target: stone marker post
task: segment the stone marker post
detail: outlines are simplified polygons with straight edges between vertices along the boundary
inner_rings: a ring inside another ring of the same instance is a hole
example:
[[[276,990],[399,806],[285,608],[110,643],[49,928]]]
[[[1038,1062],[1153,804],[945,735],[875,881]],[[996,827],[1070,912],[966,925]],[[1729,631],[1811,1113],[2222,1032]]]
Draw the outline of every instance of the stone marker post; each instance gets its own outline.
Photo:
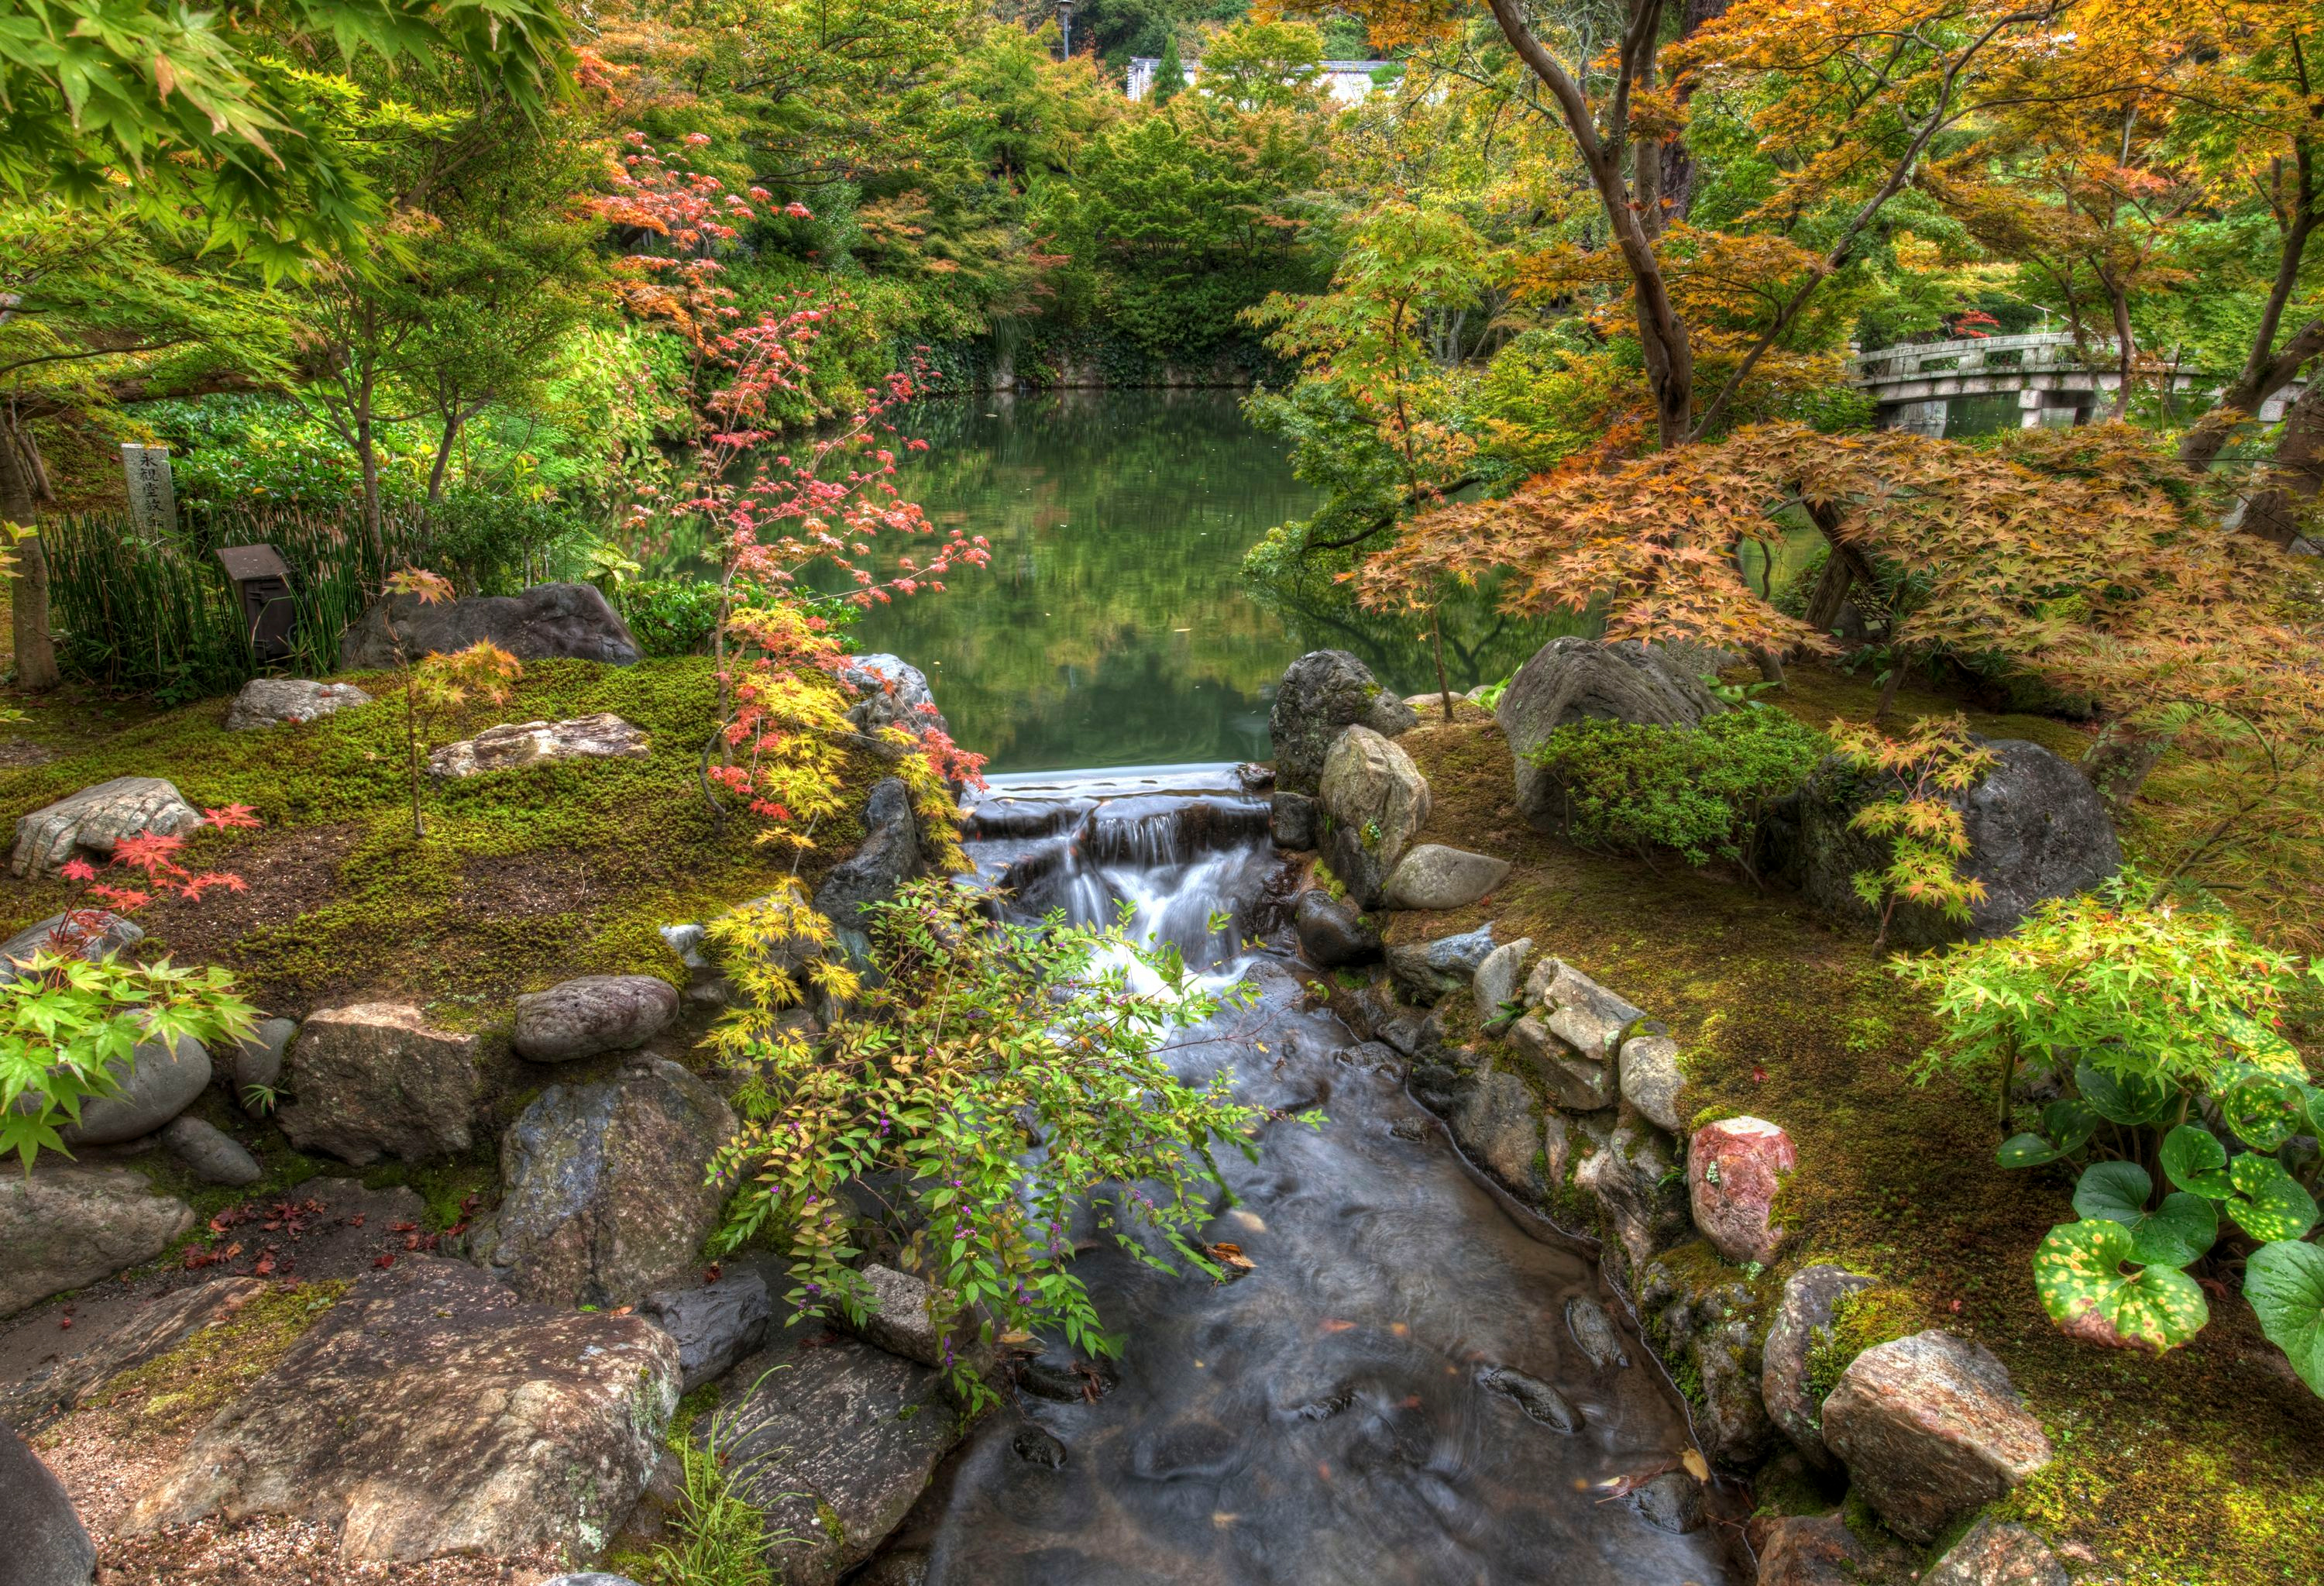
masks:
[[[175,533],[178,522],[168,447],[123,443],[121,448],[133,522],[142,531]]]

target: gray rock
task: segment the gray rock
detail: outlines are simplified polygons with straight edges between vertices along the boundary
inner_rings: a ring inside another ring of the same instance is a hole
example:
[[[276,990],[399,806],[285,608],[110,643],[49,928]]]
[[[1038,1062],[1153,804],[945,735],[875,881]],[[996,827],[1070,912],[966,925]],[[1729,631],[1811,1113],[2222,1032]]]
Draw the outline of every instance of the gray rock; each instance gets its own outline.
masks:
[[[861,1271],[870,1289],[872,1302],[862,1324],[853,1329],[869,1342],[895,1355],[941,1370],[948,1364],[944,1330],[931,1314],[932,1290],[918,1278],[886,1266],[868,1263]],[[954,1336],[950,1352],[956,1357],[968,1355],[975,1342],[972,1337]]]
[[[245,684],[230,706],[223,725],[229,731],[245,731],[309,722],[331,714],[372,704],[373,696],[355,685],[292,678],[257,678]]]
[[[1694,676],[1655,647],[1634,641],[1615,642],[1571,637],[1551,640],[1512,677],[1494,712],[1512,752],[1517,807],[1536,828],[1547,829],[1555,824],[1560,806],[1557,792],[1547,773],[1526,757],[1557,728],[1586,718],[1692,726],[1726,708]]]
[[[1984,1345],[1933,1330],[1867,1349],[1852,1362],[1821,1407],[1824,1443],[1847,1468],[1853,1483],[1892,1529],[1913,1541],[1927,1544],[1952,1524],[2003,1496],[2049,1462],[2052,1445],[2017,1395],[2002,1364]]]
[[[1678,1065],[1678,1047],[1668,1036],[1642,1034],[1621,1042],[1618,1062],[1619,1087],[1621,1097],[1658,1127],[1674,1135],[1684,1133],[1677,1102],[1686,1080]]]
[[[864,839],[853,855],[832,870],[816,893],[814,907],[835,926],[842,946],[859,963],[869,954],[864,909],[893,899],[900,884],[922,872],[919,834],[908,788],[900,779],[888,778],[872,787],[863,815]]]
[[[1985,744],[1999,755],[1998,765],[1977,788],[1947,798],[1961,812],[1970,847],[1960,871],[1985,884],[1985,899],[1971,906],[1968,926],[1957,926],[1934,910],[1906,903],[1898,908],[1889,932],[1892,942],[1910,946],[2006,935],[2040,901],[2089,890],[2115,873],[2121,865],[2120,844],[2100,797],[2077,768],[2043,746],[2027,741],[1995,740]],[[1895,790],[1898,784],[1860,777],[1835,758],[1825,761],[1800,793],[1776,803],[1762,824],[1762,872],[1796,888],[1814,905],[1842,917],[1871,922],[1877,915],[1855,894],[1851,879],[1858,871],[1882,869],[1888,862],[1888,844],[1854,830],[1849,822],[1863,806]]]
[[[1618,1126],[1605,1145],[1578,1163],[1573,1169],[1572,1183],[1593,1198],[1606,1238],[1600,1259],[1618,1283],[1657,1255],[1694,1237],[1686,1195],[1665,1140],[1653,1130]]]
[[[1314,798],[1305,794],[1278,790],[1270,796],[1269,836],[1275,846],[1283,851],[1305,851],[1317,847],[1320,814]]]
[[[1536,1202],[1545,1191],[1537,1165],[1543,1155],[1544,1136],[1541,1103],[1522,1078],[1514,1074],[1488,1068],[1476,1071],[1456,1088],[1454,1102],[1445,1120],[1462,1152],[1516,1195]]]
[[[696,1268],[703,1242],[716,1227],[727,1188],[706,1182],[712,1157],[736,1127],[730,1108],[703,1081],[674,1063],[656,1059],[628,1069],[613,1083],[550,1086],[526,1109],[503,1139],[501,1203],[473,1240],[479,1262],[525,1299],[558,1305],[622,1305],[672,1284]]]
[[[1634,1496],[1640,1515],[1651,1525],[1663,1531],[1681,1535],[1699,1530],[1706,1520],[1701,1484],[1683,1471],[1665,1471],[1646,1482]]]
[[[161,778],[125,776],[96,785],[19,818],[11,869],[17,877],[36,877],[51,871],[73,857],[77,849],[109,856],[121,838],[150,833],[170,836],[189,833],[203,824],[202,815],[185,801],[172,783]]]
[[[1877,1561],[1839,1515],[1811,1517],[1782,1517],[1772,1521],[1758,1549],[1757,1586],[1854,1586],[1876,1579]]]
[[[1633,1286],[1642,1319],[1669,1367],[1694,1379],[1690,1393],[1695,1433],[1711,1459],[1735,1469],[1750,1469],[1761,1462],[1775,1440],[1775,1430],[1760,1398],[1761,1360],[1759,1342],[1766,1326],[1760,1291],[1713,1260],[1701,1243],[1690,1241],[1640,1266]]]
[[[298,1022],[284,1017],[260,1021],[252,1034],[236,1044],[230,1059],[234,1099],[250,1111],[249,1092],[255,1085],[271,1092],[281,1089],[283,1071],[288,1049],[299,1028]]]
[[[613,713],[598,714],[552,723],[542,721],[494,725],[472,739],[450,742],[430,752],[429,771],[437,778],[456,779],[544,762],[587,759],[646,759],[651,752],[648,734]]]
[[[0,1425],[0,1537],[5,1537],[5,1558],[0,1561],[0,1578],[13,1586],[88,1586],[96,1578],[97,1551],[61,1483],[14,1430]]]
[[[141,1043],[134,1048],[128,1073],[123,1073],[118,1064],[109,1065],[106,1072],[123,1086],[119,1093],[86,1102],[78,1122],[62,1126],[59,1132],[68,1147],[117,1144],[154,1133],[198,1098],[211,1080],[212,1065],[206,1049],[190,1037],[180,1037],[172,1048],[158,1041]]]
[[[484,641],[493,642],[522,662],[570,657],[624,667],[639,660],[642,653],[625,623],[600,592],[587,584],[550,584],[530,587],[515,596],[475,596],[428,606],[414,595],[394,595],[373,604],[348,632],[342,642],[338,664],[342,670],[381,670],[399,665],[399,652],[410,659],[456,651]]]
[[[1601,1370],[1628,1368],[1628,1360],[1618,1332],[1607,1310],[1600,1303],[1586,1296],[1577,1296],[1569,1298],[1563,1310],[1569,1331],[1581,1351]]]
[[[420,1009],[408,1004],[366,1003],[317,1010],[303,1023],[289,1052],[289,1087],[296,1099],[280,1111],[277,1121],[292,1145],[305,1151],[319,1150],[359,1166],[386,1156],[416,1163],[466,1152],[480,1087],[476,1065],[477,1037],[429,1028]]]
[[[679,1395],[677,1345],[647,1319],[523,1305],[503,1286],[463,1261],[405,1254],[391,1268],[368,1272],[227,1410],[210,1422],[138,1502],[124,1528],[134,1535],[215,1515],[294,1514],[337,1534],[340,1554],[352,1560],[416,1560],[466,1554],[508,1555],[555,1550],[593,1555],[635,1504],[661,1452],[661,1437]]]
[[[1345,728],[1326,756],[1321,779],[1320,803],[1328,822],[1322,846],[1326,862],[1345,886],[1351,900],[1367,908],[1378,901],[1387,880],[1431,815],[1433,803],[1428,783],[1402,749],[1384,736],[1363,726]]]
[[[1323,650],[1304,655],[1290,665],[1279,683],[1270,712],[1269,726],[1278,787],[1290,792],[1316,792],[1324,761],[1343,729],[1360,724],[1385,736],[1396,736],[1417,724],[1417,716],[1409,706],[1380,687],[1362,661],[1345,650]]]
[[[1601,986],[1569,964],[1553,958],[1537,966],[1527,983],[1527,1000],[1544,1005],[1550,1010],[1545,1021],[1551,1031],[1583,1056],[1609,1065],[1616,1060],[1622,1036],[1646,1016],[1644,1010]]]
[[[678,991],[667,982],[647,974],[584,976],[516,999],[512,1045],[520,1056],[539,1063],[567,1062],[641,1047],[660,1032],[676,1015],[679,1003]]]
[[[826,1586],[878,1549],[925,1489],[937,1464],[961,1437],[960,1420],[944,1397],[939,1372],[847,1337],[808,1350],[794,1330],[768,1351],[746,1360],[727,1375],[721,1410],[697,1424],[697,1435],[717,1435],[742,1497],[763,1509],[768,1542],[765,1557],[787,1586]]]
[[[1387,952],[1389,969],[1397,984],[1416,1000],[1430,1006],[1445,996],[1471,984],[1478,971],[1496,948],[1491,923],[1476,929],[1417,944],[1392,947]]]
[[[168,1352],[203,1329],[226,1322],[253,1299],[274,1291],[273,1284],[254,1277],[225,1277],[150,1298],[109,1332],[101,1332],[83,1351],[59,1360],[53,1369],[0,1394],[0,1417],[31,1436],[71,1410],[120,1374]]]
[[[773,1315],[773,1304],[763,1277],[752,1271],[725,1272],[716,1282],[696,1288],[666,1290],[649,1295],[637,1309],[658,1323],[678,1342],[682,1395],[724,1374],[739,1360],[764,1347]]]
[[[1508,1041],[1528,1067],[1538,1074],[1554,1104],[1569,1112],[1591,1112],[1613,1105],[1616,1094],[1616,1076],[1611,1064],[1584,1056],[1554,1034],[1541,1018],[1530,1014],[1517,1019],[1508,1029]]]
[[[1332,969],[1378,959],[1383,946],[1379,932],[1363,924],[1360,911],[1345,901],[1334,899],[1319,889],[1300,893],[1294,909],[1294,926],[1304,956],[1318,969]]]
[[[926,674],[893,654],[877,653],[851,658],[839,673],[840,680],[856,692],[857,697],[847,712],[848,718],[859,732],[873,735],[890,726],[899,727],[917,735],[930,725],[949,733],[948,723],[936,708]]]
[[[1568,1435],[1582,1429],[1582,1416],[1555,1388],[1512,1369],[1487,1366],[1476,1374],[1480,1387],[1505,1395],[1531,1419]]]
[[[183,1115],[171,1121],[162,1131],[163,1141],[196,1177],[206,1183],[237,1187],[255,1183],[264,1175],[258,1162],[245,1148],[207,1120]]]
[[[1772,1418],[1812,1467],[1830,1472],[1838,1469],[1822,1436],[1819,1405],[1811,1396],[1808,1386],[1810,1354],[1819,1342],[1830,1339],[1836,1302],[1844,1295],[1873,1286],[1874,1279],[1821,1263],[1803,1268],[1786,1279],[1777,1313],[1763,1345],[1762,1397]]]
[[[1534,947],[1530,937],[1523,937],[1498,946],[1480,962],[1472,977],[1471,989],[1480,1025],[1490,1026],[1506,1017],[1504,1005],[1517,1000],[1526,959]]]
[[[1403,856],[1383,887],[1382,899],[1386,907],[1397,909],[1441,911],[1462,908],[1486,896],[1508,876],[1512,867],[1508,861],[1433,844],[1420,844]]]
[[[74,950],[87,962],[97,963],[142,942],[145,932],[133,921],[102,909],[85,909],[54,915],[23,929],[0,945],[0,986],[14,983],[22,974],[22,966],[43,948],[55,945],[59,951]]]
[[[194,1223],[191,1209],[177,1199],[154,1194],[144,1178],[128,1170],[80,1165],[43,1155],[28,1175],[17,1167],[0,1173],[0,1247],[8,1256],[0,1265],[0,1317],[9,1316],[56,1294],[77,1288],[154,1259]]]
[[[2022,1525],[1998,1521],[1988,1516],[1979,1517],[1957,1544],[1922,1578],[1921,1586],[2071,1586],[2070,1575],[2041,1536]]]
[[[1234,773],[1238,787],[1245,793],[1258,795],[1270,793],[1276,783],[1276,776],[1272,767],[1259,762],[1246,761],[1236,764]]]

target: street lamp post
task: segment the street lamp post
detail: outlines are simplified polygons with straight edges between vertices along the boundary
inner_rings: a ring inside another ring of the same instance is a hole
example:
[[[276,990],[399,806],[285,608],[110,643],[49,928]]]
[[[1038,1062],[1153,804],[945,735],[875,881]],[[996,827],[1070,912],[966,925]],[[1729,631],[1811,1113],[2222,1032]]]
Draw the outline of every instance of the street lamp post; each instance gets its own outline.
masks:
[[[1071,54],[1071,21],[1074,0],[1058,0],[1057,12],[1062,35],[1062,57],[1069,60]]]

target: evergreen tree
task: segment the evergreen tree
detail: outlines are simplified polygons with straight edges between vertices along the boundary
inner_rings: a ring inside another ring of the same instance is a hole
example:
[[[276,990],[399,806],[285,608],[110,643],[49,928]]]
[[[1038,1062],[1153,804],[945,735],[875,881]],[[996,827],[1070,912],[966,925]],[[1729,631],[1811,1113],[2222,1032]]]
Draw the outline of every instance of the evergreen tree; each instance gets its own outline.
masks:
[[[1175,30],[1166,39],[1157,70],[1150,98],[1157,106],[1163,105],[1180,92],[1185,85],[1185,72]]]

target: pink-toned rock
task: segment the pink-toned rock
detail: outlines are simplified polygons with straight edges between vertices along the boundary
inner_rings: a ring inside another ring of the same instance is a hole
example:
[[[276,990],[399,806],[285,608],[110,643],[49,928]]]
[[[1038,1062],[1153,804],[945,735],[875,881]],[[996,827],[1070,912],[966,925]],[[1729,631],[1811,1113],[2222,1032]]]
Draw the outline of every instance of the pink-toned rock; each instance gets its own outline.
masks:
[[[1874,1563],[1870,1554],[1837,1515],[1815,1517],[1790,1517],[1774,1520],[1758,1544],[1757,1586],[1849,1586],[1868,1577]]]
[[[1856,1357],[1821,1407],[1825,1443],[1847,1467],[1855,1487],[1891,1528],[1910,1540],[1928,1544],[1958,1521],[2005,1495],[2048,1462],[2053,1451],[2038,1421],[2025,1409],[2000,1360],[1981,1345],[1941,1332],[1930,1331],[1869,1348]]]
[[[1696,1225],[1724,1257],[1736,1262],[1771,1262],[1784,1234],[1770,1222],[1771,1206],[1784,1177],[1796,1166],[1796,1150],[1782,1128],[1762,1120],[1742,1116],[1706,1124],[1691,1138],[1687,1169],[1691,1208]]]

